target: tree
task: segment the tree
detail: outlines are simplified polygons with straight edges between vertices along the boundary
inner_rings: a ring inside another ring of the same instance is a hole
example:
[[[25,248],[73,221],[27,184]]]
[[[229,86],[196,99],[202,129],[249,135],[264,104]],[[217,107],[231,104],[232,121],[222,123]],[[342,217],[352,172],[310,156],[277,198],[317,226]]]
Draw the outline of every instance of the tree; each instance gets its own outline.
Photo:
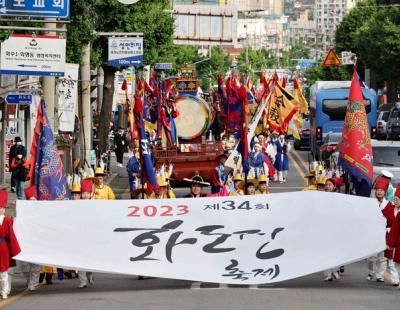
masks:
[[[171,57],[173,44],[172,36],[174,30],[173,26],[174,22],[172,15],[167,10],[171,3],[167,0],[142,0],[132,5],[124,5],[115,0],[71,0],[71,22],[68,26],[67,55],[67,60],[80,63],[80,57],[83,46],[90,42],[92,46],[91,59],[92,66],[96,67],[102,65],[105,73],[104,94],[98,134],[100,151],[104,153],[106,149],[114,89],[113,90],[115,68],[107,66],[107,37],[98,37],[94,31],[101,32],[144,32],[144,56],[145,64],[151,64]]]
[[[346,67],[325,67],[320,64],[316,66],[305,71],[305,77],[308,85],[311,85],[320,80],[326,81],[345,80],[351,80],[351,74]]]
[[[400,85],[400,72],[398,68],[400,67],[400,7],[384,7],[371,16],[357,31],[355,35],[355,42],[358,47],[358,54],[365,64],[375,72],[378,82],[382,83],[387,80],[389,92],[388,96],[390,101],[398,100],[398,88]]]

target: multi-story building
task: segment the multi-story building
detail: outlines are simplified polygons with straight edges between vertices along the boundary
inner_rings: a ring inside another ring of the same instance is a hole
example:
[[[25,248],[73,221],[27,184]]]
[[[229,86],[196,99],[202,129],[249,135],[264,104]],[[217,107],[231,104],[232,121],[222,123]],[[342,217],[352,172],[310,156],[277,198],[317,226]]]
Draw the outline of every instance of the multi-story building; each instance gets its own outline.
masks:
[[[357,0],[316,0],[315,5],[316,37],[318,44],[316,47],[317,53],[317,59],[322,59],[329,49],[333,47],[334,39],[335,32],[343,17],[348,11],[356,5]]]

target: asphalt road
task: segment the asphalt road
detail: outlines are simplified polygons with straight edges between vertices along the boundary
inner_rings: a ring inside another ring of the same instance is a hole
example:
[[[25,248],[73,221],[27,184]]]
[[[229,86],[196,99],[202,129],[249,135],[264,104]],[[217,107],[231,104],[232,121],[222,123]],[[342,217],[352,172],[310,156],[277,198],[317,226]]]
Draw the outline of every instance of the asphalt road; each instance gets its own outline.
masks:
[[[155,278],[140,280],[136,277],[110,274],[95,274],[95,284],[85,289],[78,289],[79,279],[72,279],[60,281],[54,280],[54,285],[43,285],[34,292],[25,291],[25,282],[20,274],[14,277],[12,295],[7,301],[0,301],[0,309],[14,310],[55,309],[69,310],[110,309],[120,310],[125,309],[142,309],[146,310],[171,309],[187,310],[196,309],[310,309],[399,309],[400,290],[387,283],[370,282],[366,280],[367,271],[366,262],[362,261],[346,267],[345,271],[340,280],[332,282],[323,282],[323,273],[319,273],[273,285],[261,286],[232,286]],[[287,182],[283,185],[278,183],[272,183],[270,189],[272,193],[277,192],[301,190],[305,184],[303,177],[308,165],[306,159],[308,154],[304,151],[291,153],[290,171]],[[130,197],[123,169],[113,171],[121,175],[113,179],[112,183],[118,196],[124,198]],[[187,189],[177,190],[179,196],[186,193]],[[73,251],[73,245],[66,245]]]

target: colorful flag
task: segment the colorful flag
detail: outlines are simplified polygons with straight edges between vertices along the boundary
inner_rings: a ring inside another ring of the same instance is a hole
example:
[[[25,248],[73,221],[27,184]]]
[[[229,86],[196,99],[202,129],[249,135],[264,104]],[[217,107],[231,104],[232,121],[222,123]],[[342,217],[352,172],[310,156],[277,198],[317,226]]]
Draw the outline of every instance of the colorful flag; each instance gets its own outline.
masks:
[[[139,131],[140,135],[140,154],[142,162],[142,167],[144,167],[143,172],[143,177],[145,182],[151,184],[151,186],[156,187],[157,185],[155,170],[152,162],[151,151],[151,147],[147,136],[146,136],[144,123],[143,118],[141,118],[140,123],[140,127]]]
[[[309,111],[308,108],[308,104],[302,93],[302,88],[297,79],[294,79],[294,91],[293,96],[295,99],[299,104],[300,112],[303,114],[308,115]]]
[[[353,75],[349,95],[349,102],[347,107],[345,119],[342,132],[342,138],[339,144],[339,149],[340,153],[339,160],[339,164],[352,176],[360,183],[363,181],[367,183],[370,189],[372,187],[373,173],[373,165],[372,160],[373,158],[368,121],[365,109],[365,105],[356,68],[354,67]]]
[[[237,151],[241,154],[242,160],[242,168],[244,173],[246,174],[249,172],[248,147],[248,129],[246,117],[246,113],[242,113],[241,118],[241,122],[240,139]],[[247,93],[247,89],[243,84],[240,89],[238,94],[240,103],[241,103],[241,109],[242,111],[246,111],[246,106],[248,102]]]
[[[275,82],[274,93],[270,100],[266,113],[266,121],[271,131],[275,131],[279,133],[285,134],[289,123],[298,110],[296,106],[296,102],[292,95],[280,86],[278,82]]]
[[[38,200],[67,200],[71,198],[70,190],[68,186],[65,172],[62,163],[47,116],[43,99],[38,107],[36,123],[30,151],[31,159],[30,173],[29,173],[31,185],[36,187],[38,196]]]

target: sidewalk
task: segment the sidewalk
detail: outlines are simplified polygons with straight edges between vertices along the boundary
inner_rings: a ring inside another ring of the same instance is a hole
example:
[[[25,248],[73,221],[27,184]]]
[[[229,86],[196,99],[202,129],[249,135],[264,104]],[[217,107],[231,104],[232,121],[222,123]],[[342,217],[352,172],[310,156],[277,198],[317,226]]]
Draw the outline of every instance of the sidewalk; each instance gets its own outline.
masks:
[[[127,153],[124,154],[124,162],[122,168],[117,166],[116,158],[114,153],[112,153],[111,158],[111,175],[107,176],[104,182],[109,185],[113,190],[116,196],[116,199],[130,199],[129,185],[128,181],[128,177],[126,169],[126,165],[129,158],[129,154]],[[0,189],[6,190],[9,194],[9,206],[6,211],[6,215],[11,216],[15,216],[15,203],[17,199],[17,196],[15,192],[11,192],[10,183],[11,185],[11,177],[10,173],[6,173],[6,183],[0,184]],[[25,187],[29,186],[29,182],[25,182]]]

